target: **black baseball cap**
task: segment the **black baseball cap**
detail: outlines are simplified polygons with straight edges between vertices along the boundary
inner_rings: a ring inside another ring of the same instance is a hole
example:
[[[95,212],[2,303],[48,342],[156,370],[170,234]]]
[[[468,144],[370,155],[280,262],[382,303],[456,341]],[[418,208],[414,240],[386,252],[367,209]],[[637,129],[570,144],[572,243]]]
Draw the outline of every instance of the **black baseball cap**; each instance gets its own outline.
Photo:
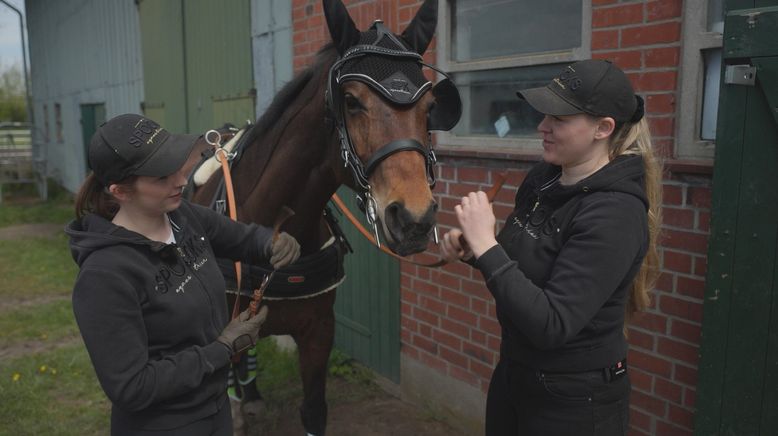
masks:
[[[154,121],[137,114],[124,114],[115,117],[102,124],[91,138],[88,154],[88,163],[98,180],[105,186],[122,181],[131,175],[164,177],[174,173],[183,166],[200,136],[185,134],[171,134]]]
[[[641,98],[635,95],[632,85],[624,73],[608,60],[585,60],[568,65],[545,87],[528,89],[516,92],[519,98],[526,100],[532,107],[543,114],[560,116],[584,113],[596,116],[611,117],[618,122],[638,122],[643,115],[643,103]]]

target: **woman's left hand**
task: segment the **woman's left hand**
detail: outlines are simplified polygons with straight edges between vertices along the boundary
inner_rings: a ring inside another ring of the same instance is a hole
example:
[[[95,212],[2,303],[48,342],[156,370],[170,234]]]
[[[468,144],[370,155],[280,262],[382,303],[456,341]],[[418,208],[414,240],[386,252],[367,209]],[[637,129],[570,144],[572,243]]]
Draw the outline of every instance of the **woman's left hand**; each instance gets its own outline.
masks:
[[[460,205],[455,206],[455,211],[462,231],[467,242],[471,248],[476,258],[480,256],[496,244],[495,231],[496,219],[492,207],[485,193],[481,191],[476,193],[470,192],[467,197],[463,197]]]
[[[280,269],[296,261],[300,255],[300,245],[294,237],[285,232],[281,232],[278,236],[276,240],[272,242],[271,251],[270,262],[274,269]]]

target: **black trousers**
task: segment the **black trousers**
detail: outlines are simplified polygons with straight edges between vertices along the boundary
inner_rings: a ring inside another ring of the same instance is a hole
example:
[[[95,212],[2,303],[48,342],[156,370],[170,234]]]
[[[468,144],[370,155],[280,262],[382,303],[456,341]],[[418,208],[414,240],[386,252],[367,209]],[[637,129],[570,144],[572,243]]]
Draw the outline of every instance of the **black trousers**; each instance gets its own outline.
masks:
[[[142,430],[130,429],[119,426],[112,423],[111,436],[233,436],[233,429],[230,402],[226,401],[223,407],[215,414],[178,428],[167,430]]]
[[[493,373],[487,397],[485,432],[487,436],[589,436],[626,436],[628,431],[630,382],[626,373],[613,379],[602,370],[577,373],[549,373],[525,367],[516,363],[501,359]]]

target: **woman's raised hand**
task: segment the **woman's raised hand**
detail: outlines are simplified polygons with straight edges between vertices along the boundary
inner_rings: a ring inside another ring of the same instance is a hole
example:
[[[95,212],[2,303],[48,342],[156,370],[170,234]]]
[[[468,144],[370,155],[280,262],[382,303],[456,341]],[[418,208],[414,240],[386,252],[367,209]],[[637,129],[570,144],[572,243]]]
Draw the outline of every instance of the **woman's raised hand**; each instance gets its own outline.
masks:
[[[495,231],[496,219],[493,212],[492,206],[485,192],[470,192],[467,196],[462,198],[461,204],[456,206],[455,210],[464,238],[476,257],[479,257],[489,249],[497,244],[495,236]]]

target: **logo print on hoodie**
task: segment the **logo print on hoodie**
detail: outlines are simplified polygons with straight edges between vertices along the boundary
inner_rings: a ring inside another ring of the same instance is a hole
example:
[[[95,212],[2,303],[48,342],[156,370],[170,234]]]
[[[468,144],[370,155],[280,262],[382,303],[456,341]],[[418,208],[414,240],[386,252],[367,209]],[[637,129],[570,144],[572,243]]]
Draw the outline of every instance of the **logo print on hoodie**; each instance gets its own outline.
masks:
[[[185,291],[184,287],[191,281],[192,276],[188,275],[182,279],[186,272],[186,265],[190,266],[193,270],[198,271],[208,262],[208,258],[200,256],[207,252],[207,244],[204,237],[190,237],[185,240],[181,241],[181,244],[175,247],[171,246],[167,248],[161,253],[163,260],[174,260],[160,268],[156,277],[156,290],[161,293],[167,293],[171,288],[175,288],[177,294]],[[179,255],[175,255],[177,250]]]

